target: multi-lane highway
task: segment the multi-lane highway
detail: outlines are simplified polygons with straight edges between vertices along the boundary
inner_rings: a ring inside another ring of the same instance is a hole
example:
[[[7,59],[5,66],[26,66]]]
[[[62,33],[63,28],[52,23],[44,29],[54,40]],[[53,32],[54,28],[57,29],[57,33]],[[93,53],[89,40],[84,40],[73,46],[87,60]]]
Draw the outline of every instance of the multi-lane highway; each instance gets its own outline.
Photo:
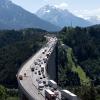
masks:
[[[56,100],[61,100],[61,94],[59,90],[57,89],[54,90],[53,89],[53,88],[48,85],[48,80],[51,80],[48,77],[48,75],[46,71],[47,63],[49,59],[49,57],[53,51],[57,42],[57,38],[55,37],[47,37],[48,42],[47,42],[45,46],[43,47],[32,57],[22,66],[17,75],[17,79],[19,84],[19,86],[24,93],[27,97],[30,100],[45,100],[45,90],[50,89],[48,90],[53,90],[53,93],[54,92],[59,95],[56,96]]]
[[[38,89],[38,87],[39,83],[43,83],[43,81],[48,82],[47,80],[48,80],[47,74],[46,71],[46,63],[49,57],[49,56],[52,52],[54,48],[57,41],[57,38],[54,38],[48,37],[48,41],[46,45],[31,58],[27,61],[19,71],[17,75],[18,76],[20,76],[24,77],[22,78],[24,79],[20,80],[19,77],[18,78],[18,82],[21,89],[22,87],[22,91],[26,92],[24,93],[27,94],[28,98],[37,100],[44,100],[45,98],[45,96],[44,91],[46,87],[45,87],[41,90]],[[44,68],[44,72],[41,72],[41,66],[45,67]],[[34,71],[31,70],[33,69]],[[40,71],[40,75],[39,73]]]

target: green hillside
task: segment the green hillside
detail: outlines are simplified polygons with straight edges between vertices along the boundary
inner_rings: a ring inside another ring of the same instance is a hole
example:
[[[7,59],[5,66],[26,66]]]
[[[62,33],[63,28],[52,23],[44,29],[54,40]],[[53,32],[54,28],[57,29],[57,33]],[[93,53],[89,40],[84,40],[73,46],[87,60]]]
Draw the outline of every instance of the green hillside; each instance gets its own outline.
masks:
[[[97,87],[100,85],[100,26],[92,26],[90,27],[84,28],[78,27],[74,28],[70,27],[66,27],[61,30],[63,31],[60,31],[58,37],[60,41],[59,48],[59,55],[58,53],[59,62],[58,67],[59,65],[59,73],[58,71],[59,77],[59,86],[69,89],[71,91],[76,93],[83,100],[96,100],[100,99],[98,95],[100,95],[100,91],[99,93],[100,88]],[[63,42],[63,48],[62,50],[61,45]],[[91,98],[92,95],[94,95],[94,98],[92,99]]]

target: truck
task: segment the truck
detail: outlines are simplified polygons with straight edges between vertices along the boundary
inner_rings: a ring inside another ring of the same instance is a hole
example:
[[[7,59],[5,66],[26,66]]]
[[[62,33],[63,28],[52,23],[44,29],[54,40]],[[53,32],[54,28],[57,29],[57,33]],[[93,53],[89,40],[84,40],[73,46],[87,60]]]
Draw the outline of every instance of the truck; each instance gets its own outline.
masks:
[[[49,100],[56,100],[56,96],[55,96],[54,92],[50,91],[52,90],[46,89],[45,92],[45,98]]]
[[[44,70],[44,65],[41,65],[41,71],[43,74]]]
[[[57,83],[56,82],[52,80],[48,80],[48,85],[53,88],[56,89],[57,89]]]
[[[61,90],[61,100],[78,100],[77,97],[78,96],[74,94],[67,90]]]
[[[38,88],[39,90],[43,90],[44,86],[44,84],[42,83],[38,83]]]

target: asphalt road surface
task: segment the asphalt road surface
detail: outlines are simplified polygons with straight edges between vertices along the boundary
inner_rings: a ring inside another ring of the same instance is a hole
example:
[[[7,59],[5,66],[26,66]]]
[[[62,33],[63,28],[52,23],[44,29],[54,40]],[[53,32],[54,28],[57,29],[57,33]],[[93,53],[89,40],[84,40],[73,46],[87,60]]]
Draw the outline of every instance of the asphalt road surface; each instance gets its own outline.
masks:
[[[39,88],[39,84],[44,82],[44,80],[47,84],[49,79],[48,80],[48,76],[46,70],[46,62],[48,61],[49,55],[53,52],[53,48],[54,49],[57,42],[57,38],[55,37],[47,37],[48,41],[46,45],[42,48],[32,57],[27,61],[19,71],[17,76],[22,76],[23,78],[21,81],[18,77],[18,82],[20,87],[24,90],[21,91],[23,91],[30,97],[27,97],[32,99],[32,100],[36,99],[34,100],[45,100],[45,89],[52,89],[48,86],[45,86],[45,84],[41,90]],[[59,91],[57,90],[59,94],[59,95],[56,100],[59,100],[61,97],[61,95]],[[44,71],[41,71],[41,66],[44,67]],[[31,70],[33,67],[33,71]]]

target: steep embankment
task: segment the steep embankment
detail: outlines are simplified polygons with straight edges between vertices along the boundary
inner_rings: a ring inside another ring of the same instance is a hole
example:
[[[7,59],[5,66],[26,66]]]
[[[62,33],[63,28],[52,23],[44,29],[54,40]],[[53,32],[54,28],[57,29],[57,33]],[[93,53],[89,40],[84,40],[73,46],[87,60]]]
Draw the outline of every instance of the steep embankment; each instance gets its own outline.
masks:
[[[89,79],[89,77],[87,77],[85,72],[84,71],[81,66],[75,63],[75,56],[73,54],[72,48],[69,48],[66,50],[67,54],[68,61],[69,63],[72,68],[71,70],[77,73],[78,73],[78,75],[80,79],[81,84],[88,83],[86,84],[90,84]]]
[[[88,28],[75,27],[77,28],[67,27],[63,28],[63,29],[59,34],[60,41],[62,41],[66,46],[67,44],[67,50],[62,50],[60,47],[59,51],[60,49],[59,57],[60,61],[59,66],[59,85],[62,87],[66,87],[70,89],[70,90],[75,92],[82,100],[96,100],[100,99],[99,94],[100,96],[100,86],[99,88],[100,82],[100,25],[95,25],[97,26],[86,27]]]
[[[69,86],[74,85],[72,86],[77,86],[81,85],[85,83],[90,84],[89,77],[86,76],[86,74],[82,68],[83,67],[81,67],[77,64],[76,59],[73,53],[72,48],[69,47],[63,44],[60,49],[61,49],[59,52],[59,64],[58,63],[59,67],[59,83],[62,82],[61,85],[64,81],[65,86]],[[62,58],[60,58],[61,57],[62,55]],[[69,85],[68,83],[69,81]]]

